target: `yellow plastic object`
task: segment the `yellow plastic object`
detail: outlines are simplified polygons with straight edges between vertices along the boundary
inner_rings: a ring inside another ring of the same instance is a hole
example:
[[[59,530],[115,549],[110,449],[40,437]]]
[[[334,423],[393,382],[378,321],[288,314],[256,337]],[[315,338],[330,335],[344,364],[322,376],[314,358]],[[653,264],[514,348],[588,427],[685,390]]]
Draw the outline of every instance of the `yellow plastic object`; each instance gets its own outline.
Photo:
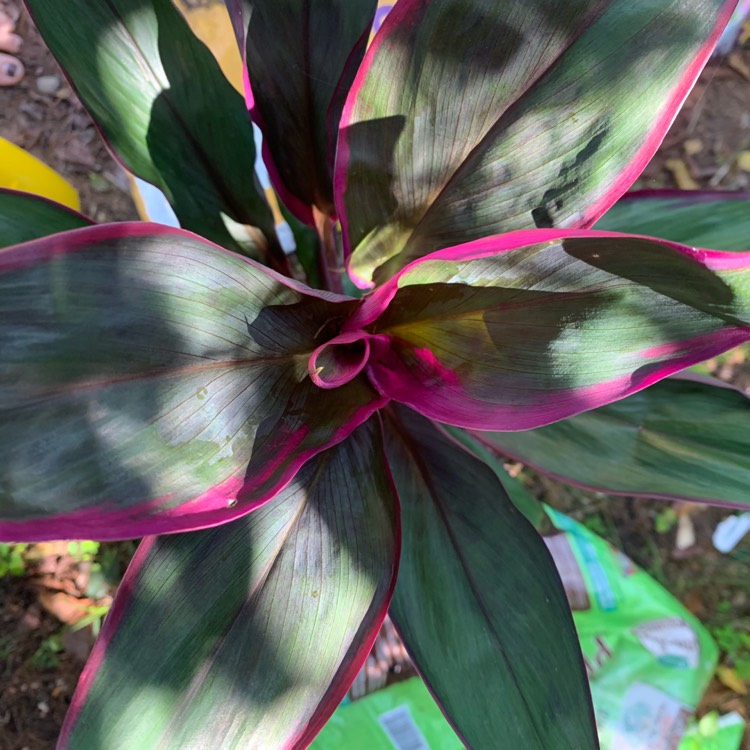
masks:
[[[75,210],[80,210],[80,200],[77,192],[71,184],[51,168],[29,153],[6,139],[0,137],[0,187],[32,193],[55,201]]]
[[[239,93],[243,93],[242,70],[242,62],[233,28],[225,5],[222,0],[216,0],[206,5],[190,6],[183,0],[175,0],[176,5],[187,21],[195,35],[208,46],[214,55],[226,77]]]

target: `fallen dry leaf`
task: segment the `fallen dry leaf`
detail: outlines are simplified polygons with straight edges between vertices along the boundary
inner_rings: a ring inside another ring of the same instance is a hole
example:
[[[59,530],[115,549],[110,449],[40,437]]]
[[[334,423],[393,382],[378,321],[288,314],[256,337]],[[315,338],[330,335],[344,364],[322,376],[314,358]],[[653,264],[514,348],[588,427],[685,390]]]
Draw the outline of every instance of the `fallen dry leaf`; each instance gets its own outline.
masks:
[[[743,680],[739,678],[739,677],[734,669],[720,664],[716,669],[716,673],[719,680],[727,687],[734,692],[740,695],[746,695],[749,691]]]
[[[683,190],[699,190],[699,185],[692,177],[687,166],[683,160],[674,158],[665,161],[665,168],[670,171],[678,187]]]
[[[727,59],[727,63],[734,71],[738,73],[747,80],[750,81],[750,69],[740,54],[736,52],[732,52]]]
[[[83,618],[87,613],[87,608],[95,604],[94,600],[87,598],[79,599],[63,592],[56,591],[43,590],[39,592],[39,601],[44,608],[62,622],[68,624],[74,624]]]

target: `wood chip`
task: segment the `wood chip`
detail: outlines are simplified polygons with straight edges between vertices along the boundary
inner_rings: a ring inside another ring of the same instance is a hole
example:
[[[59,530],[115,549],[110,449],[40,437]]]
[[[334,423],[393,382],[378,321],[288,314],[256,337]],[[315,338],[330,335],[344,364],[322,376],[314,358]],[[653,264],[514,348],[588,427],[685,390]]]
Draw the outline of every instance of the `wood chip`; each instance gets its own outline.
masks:
[[[735,669],[721,665],[720,664],[716,669],[716,674],[719,680],[727,687],[734,692],[740,695],[747,695],[749,691],[743,680],[738,676]]]

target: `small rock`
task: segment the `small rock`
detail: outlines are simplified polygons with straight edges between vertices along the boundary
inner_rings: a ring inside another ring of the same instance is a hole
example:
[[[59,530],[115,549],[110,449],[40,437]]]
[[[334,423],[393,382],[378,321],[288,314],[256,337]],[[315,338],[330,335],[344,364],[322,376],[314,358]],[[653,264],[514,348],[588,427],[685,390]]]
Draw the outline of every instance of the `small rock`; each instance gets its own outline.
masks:
[[[53,94],[59,90],[61,86],[61,81],[59,76],[55,75],[42,75],[36,79],[36,86],[39,92],[43,94]]]

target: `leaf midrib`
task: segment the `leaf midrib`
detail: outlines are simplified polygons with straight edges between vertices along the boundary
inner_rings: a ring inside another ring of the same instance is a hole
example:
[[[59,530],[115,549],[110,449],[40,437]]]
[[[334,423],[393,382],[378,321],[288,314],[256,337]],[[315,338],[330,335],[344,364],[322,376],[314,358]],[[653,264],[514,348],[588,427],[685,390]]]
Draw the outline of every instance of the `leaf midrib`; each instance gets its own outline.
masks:
[[[33,392],[35,396],[48,397],[73,394],[86,391],[102,389],[142,381],[149,381],[154,379],[186,376],[223,369],[227,370],[244,368],[269,367],[277,367],[286,361],[292,365],[291,371],[296,370],[294,366],[303,360],[307,361],[309,354],[287,354],[277,357],[263,357],[248,359],[213,361],[209,363],[186,365],[184,367],[156,369],[110,377],[83,379],[55,388],[40,389]]]
[[[173,712],[173,719],[162,731],[161,748],[172,748],[170,736],[174,730],[175,722],[179,722],[189,706],[202,687],[204,679],[210,672],[224,647],[226,638],[245,613],[250,604],[265,586],[275,567],[292,533],[310,502],[309,498],[311,493],[309,491],[302,494],[298,507],[280,535],[272,553],[268,556],[266,564],[258,573],[252,586],[232,617],[218,638],[216,644],[194,675],[179,701]],[[324,458],[309,485],[314,487],[319,480],[325,466]]]
[[[448,512],[440,499],[440,495],[430,478],[428,470],[420,455],[414,440],[402,427],[397,417],[391,412],[391,421],[402,440],[408,452],[417,468],[430,497],[433,501],[446,534],[456,557],[463,572],[478,609],[488,624],[492,638],[496,643],[500,654],[507,667],[517,691],[520,696],[541,748],[544,744],[542,735],[535,719],[525,692],[522,688],[514,667],[509,657],[499,633],[489,613],[465,558],[462,553],[448,521]]]
[[[567,41],[558,52],[535,77],[528,82],[524,88],[517,92],[515,97],[495,119],[488,129],[478,138],[476,143],[459,163],[455,165],[450,174],[439,188],[426,203],[418,219],[413,223],[408,237],[395,257],[407,252],[419,228],[431,213],[434,206],[455,181],[461,177],[464,170],[489,139],[493,138],[506,121],[521,105],[520,103],[532,89],[542,82],[544,78],[551,74],[554,67],[576,42],[588,29],[588,25],[606,10],[612,0],[599,0],[586,17],[581,20],[577,30]]]

